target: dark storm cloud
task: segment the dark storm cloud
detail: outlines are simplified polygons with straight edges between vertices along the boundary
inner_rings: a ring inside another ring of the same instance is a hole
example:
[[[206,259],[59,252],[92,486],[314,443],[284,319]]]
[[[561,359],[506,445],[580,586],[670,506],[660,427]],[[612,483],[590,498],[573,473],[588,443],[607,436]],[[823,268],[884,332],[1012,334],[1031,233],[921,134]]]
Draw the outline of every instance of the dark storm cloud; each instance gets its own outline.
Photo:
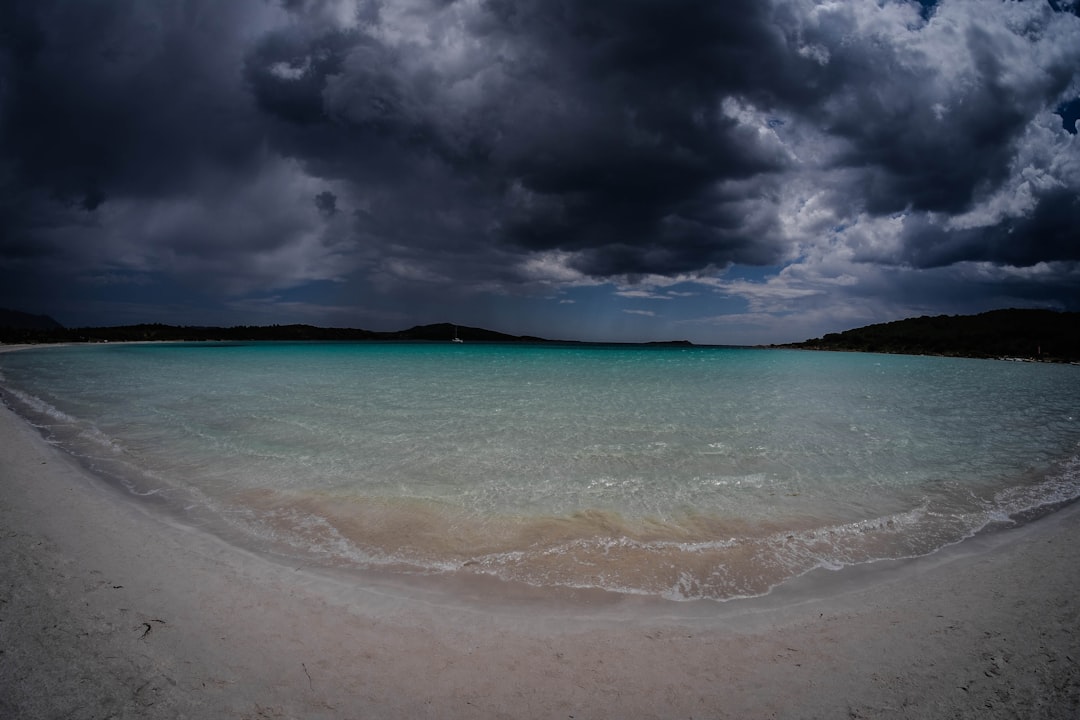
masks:
[[[747,215],[747,204],[773,196],[797,164],[725,111],[724,100],[733,98],[798,123],[813,123],[844,146],[831,158],[831,166],[854,169],[851,202],[874,216],[906,210],[962,213],[1007,178],[1019,138],[1034,115],[1047,110],[1075,77],[1068,57],[1046,65],[1037,85],[1018,86],[1011,58],[1001,57],[1001,35],[973,22],[945,39],[959,43],[972,68],[960,81],[946,84],[941,59],[881,35],[861,35],[854,11],[824,11],[811,23],[798,3],[607,2],[569,3],[491,1],[457,27],[438,3],[429,7],[429,45],[387,43],[378,30],[387,18],[371,15],[371,25],[346,31],[299,23],[262,40],[247,59],[247,78],[260,105],[283,121],[277,146],[321,172],[366,184],[396,182],[414,199],[418,198],[409,178],[421,175],[442,191],[418,196],[435,205],[473,204],[484,219],[470,231],[523,252],[556,250],[574,252],[573,268],[597,277],[693,272],[735,263],[768,264],[782,260],[788,245],[777,229],[780,218]],[[456,67],[441,66],[438,51],[453,30],[484,43]],[[938,2],[912,3],[910,35],[941,19]],[[452,91],[470,81],[479,95],[461,101]],[[729,184],[756,177],[732,199]],[[1028,41],[1047,30],[1031,26]],[[445,237],[444,229],[430,228],[430,237]]]
[[[908,0],[822,4],[803,0],[705,2],[698,0],[519,0],[388,2],[313,0],[221,2],[190,0],[20,0],[0,6],[0,266],[65,260],[105,271],[187,274],[238,294],[325,280],[506,288],[534,280],[537,266],[555,277],[632,280],[655,276],[708,276],[732,265],[777,266],[830,248],[868,266],[942,267],[970,261],[1019,266],[1074,261],[1080,170],[1075,162],[1080,28],[1076,3]],[[1008,194],[1022,187],[1030,203],[1007,203]],[[1023,172],[1039,179],[1023,186]]]
[[[998,78],[1004,70],[990,48],[983,47],[979,34],[973,30],[965,40],[977,58],[976,81],[963,97],[948,98],[956,107],[941,119],[935,117],[934,98],[923,95],[923,81],[929,70],[925,67],[903,67],[894,57],[874,58],[876,73],[887,67],[890,71],[881,78],[864,77],[852,95],[852,105],[831,120],[830,131],[852,143],[840,162],[850,166],[867,168],[866,205],[873,214],[886,214],[906,209],[958,212],[969,208],[979,185],[997,185],[1006,175],[1014,150],[1012,144],[1026,125],[1032,111],[999,85]]]
[[[233,81],[218,74],[235,49],[237,25],[242,16],[213,2],[44,2],[6,3],[2,23],[10,29],[4,36],[4,121],[0,129],[5,156],[24,186],[43,187],[92,211],[113,193],[144,194],[167,193],[189,181],[202,160],[228,165],[244,162],[252,148],[244,99],[236,97]]]
[[[253,89],[257,103],[263,110],[288,122],[303,125],[327,120],[323,99],[327,78],[341,73],[345,56],[359,40],[357,35],[335,30],[313,34],[302,26],[272,33],[262,39],[248,55],[245,62],[245,78]]]
[[[941,267],[969,261],[1026,267],[1045,262],[1080,260],[1080,244],[1077,240],[1080,226],[1080,198],[1074,189],[1055,188],[1040,194],[1032,211],[1019,217],[1009,218],[990,227],[950,230],[923,219],[912,219],[907,226],[904,245],[904,260],[919,268]]]
[[[761,3],[531,3],[492,2],[467,28],[487,45],[450,70],[408,57],[419,48],[391,47],[359,31],[311,33],[307,26],[294,26],[263,40],[247,58],[246,76],[260,105],[283,121],[276,136],[279,147],[324,172],[366,182],[426,174],[457,204],[460,183],[488,216],[482,227],[496,243],[513,243],[520,251],[545,250],[581,251],[575,265],[590,274],[693,271],[710,265],[777,260],[781,251],[767,233],[750,236],[737,199],[724,198],[717,184],[781,170],[785,160],[757,146],[755,136],[723,113],[720,101],[727,94],[758,92],[772,74],[781,78],[793,63],[777,50],[782,43]],[[453,91],[474,81],[481,96],[458,100]]]
[[[335,195],[328,191],[324,191],[315,196],[314,202],[320,212],[327,216],[334,216],[337,212],[337,199]]]
[[[859,194],[868,211],[881,216],[907,209],[955,213],[969,209],[979,193],[998,186],[1008,174],[1020,136],[1035,115],[1046,111],[1075,78],[1076,70],[1065,57],[1041,67],[1042,74],[1030,83],[1017,83],[1015,75],[1027,58],[1002,57],[1003,49],[1014,50],[1003,40],[999,23],[952,28],[940,40],[958,45],[959,53],[929,56],[927,48],[871,36],[852,39],[850,20],[842,15],[809,29],[805,37],[829,54],[829,62],[821,68],[821,94],[808,105],[793,111],[822,123],[830,136],[847,141],[838,163],[861,171]],[[956,82],[946,78],[954,70],[941,60],[970,62],[970,67]],[[1029,27],[1027,42],[1038,41],[1046,29]],[[932,33],[935,29],[928,25],[910,34]]]
[[[53,287],[70,286],[72,273],[153,264],[165,268],[189,240],[169,218],[150,219],[159,203],[181,201],[218,183],[216,192],[227,193],[259,172],[260,139],[256,115],[226,69],[237,65],[247,3],[106,1],[58,2],[3,2],[0,16],[0,140],[0,269],[13,267],[12,285],[24,272],[43,273]],[[48,265],[17,259],[17,248],[27,243],[43,249]],[[150,246],[160,238],[164,245],[155,251]],[[167,246],[179,238],[180,247]]]

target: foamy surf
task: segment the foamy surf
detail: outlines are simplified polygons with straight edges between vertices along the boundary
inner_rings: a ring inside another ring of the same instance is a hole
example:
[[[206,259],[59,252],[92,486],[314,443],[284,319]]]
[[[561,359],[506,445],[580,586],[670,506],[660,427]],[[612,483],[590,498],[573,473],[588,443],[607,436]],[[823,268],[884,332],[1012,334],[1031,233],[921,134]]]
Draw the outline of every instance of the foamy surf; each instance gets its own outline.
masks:
[[[806,572],[926,554],[1079,497],[1080,390],[1076,368],[960,360],[717,349],[564,348],[491,345],[447,350],[435,344],[265,344],[230,346],[157,345],[54,348],[0,356],[5,398],[47,435],[103,477],[252,549],[337,568],[428,575],[471,574],[543,588],[587,588],[683,600],[754,597]]]

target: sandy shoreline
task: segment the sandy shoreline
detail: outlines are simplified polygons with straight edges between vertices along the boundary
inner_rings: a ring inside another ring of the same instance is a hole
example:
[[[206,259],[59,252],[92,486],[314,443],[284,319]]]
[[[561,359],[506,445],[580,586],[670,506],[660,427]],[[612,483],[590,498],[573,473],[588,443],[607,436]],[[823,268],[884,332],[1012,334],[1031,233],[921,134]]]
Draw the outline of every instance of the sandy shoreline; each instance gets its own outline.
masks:
[[[1079,717],[1080,704],[1080,504],[1017,529],[981,537],[928,558],[836,573],[816,572],[765,599],[727,603],[667,603],[582,596],[569,603],[491,597],[450,603],[440,593],[411,592],[276,564],[152,513],[90,477],[4,406],[0,420],[0,718],[357,718],[361,717],[584,718]],[[479,595],[498,592],[498,585],[468,587]]]

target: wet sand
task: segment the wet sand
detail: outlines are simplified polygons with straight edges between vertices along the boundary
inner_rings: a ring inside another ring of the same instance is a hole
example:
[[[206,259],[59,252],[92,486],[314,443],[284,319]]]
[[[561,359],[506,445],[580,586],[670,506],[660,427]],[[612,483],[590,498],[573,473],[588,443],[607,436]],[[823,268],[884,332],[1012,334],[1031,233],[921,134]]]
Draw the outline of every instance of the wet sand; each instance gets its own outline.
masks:
[[[252,554],[152,511],[89,475],[12,412],[0,406],[0,717],[9,718],[837,718],[1080,718],[1080,505],[1073,505],[1016,529],[984,535],[925,558],[833,572],[815,571],[764,598],[726,602],[674,603],[600,593],[574,593],[553,597],[474,578],[410,582],[297,568]]]

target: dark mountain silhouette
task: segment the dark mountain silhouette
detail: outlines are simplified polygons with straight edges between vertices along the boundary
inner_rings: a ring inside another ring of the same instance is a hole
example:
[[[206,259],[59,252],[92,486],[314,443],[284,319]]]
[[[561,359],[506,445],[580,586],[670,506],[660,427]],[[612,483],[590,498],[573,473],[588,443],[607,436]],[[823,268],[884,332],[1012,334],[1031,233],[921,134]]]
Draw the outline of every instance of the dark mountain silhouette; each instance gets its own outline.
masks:
[[[395,333],[387,333],[388,339],[413,340],[446,341],[456,336],[463,341],[520,342],[552,342],[546,339],[530,336],[516,336],[479,328],[440,323],[436,324],[417,326]]]
[[[927,316],[868,326],[784,346],[802,349],[936,355],[989,358],[1009,358],[1075,362],[1080,360],[1080,313],[1027,309],[1008,309],[988,312],[972,316]]]
[[[0,308],[0,328],[12,330],[62,330],[63,326],[52,318],[46,315],[35,315],[10,309]]]
[[[348,328],[327,328],[301,324],[258,326],[210,327],[200,326],[175,326],[156,323],[106,327],[65,328],[54,321],[33,325],[24,319],[36,317],[19,313],[23,321],[21,325],[5,324],[0,315],[0,343],[23,343],[158,341],[347,341],[370,340],[393,341],[450,341],[455,335],[464,342],[558,342],[532,336],[516,336],[485,329],[446,323],[415,326],[405,330],[385,332]]]

